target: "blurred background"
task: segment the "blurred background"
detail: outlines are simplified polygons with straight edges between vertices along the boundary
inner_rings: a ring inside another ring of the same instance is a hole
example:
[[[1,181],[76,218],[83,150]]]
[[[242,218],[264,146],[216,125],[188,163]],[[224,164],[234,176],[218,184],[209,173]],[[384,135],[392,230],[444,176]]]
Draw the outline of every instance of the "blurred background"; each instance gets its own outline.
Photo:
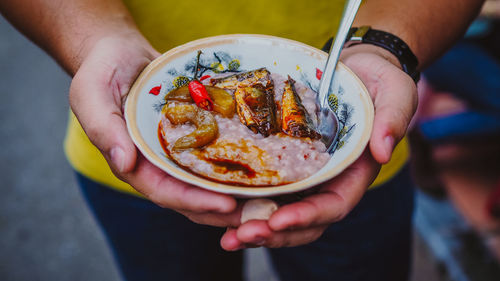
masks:
[[[0,105],[0,181],[3,192],[0,198],[0,280],[104,280],[109,281],[120,279],[102,234],[81,197],[70,167],[63,154],[62,145],[68,113],[68,93],[70,78],[44,53],[21,35],[0,16],[0,93],[4,101]],[[460,49],[447,60],[441,61],[430,68],[419,86],[423,101],[411,135],[414,156],[412,162],[415,178],[421,189],[418,193],[415,217],[414,254],[412,280],[440,281],[445,280],[500,280],[500,147],[498,110],[494,107],[497,98],[500,102],[500,87],[493,85],[483,91],[486,98],[480,101],[488,106],[478,107],[471,92],[459,92],[465,87],[482,83],[471,81],[457,90],[441,80],[442,73],[447,73],[452,81],[456,81],[456,73],[448,73],[453,63],[462,62]],[[253,249],[246,253],[246,276],[249,281],[276,280],[263,249]],[[492,45],[492,39],[484,40],[483,34],[499,36],[496,21],[488,20],[490,28],[485,28],[479,21],[480,36],[464,43],[482,47]],[[492,50],[480,49],[477,56],[487,54],[485,60],[493,65],[487,71],[491,73],[499,69],[495,54],[500,47]],[[470,66],[472,73],[484,73],[486,68],[482,64]],[[496,5],[489,17],[497,11]]]

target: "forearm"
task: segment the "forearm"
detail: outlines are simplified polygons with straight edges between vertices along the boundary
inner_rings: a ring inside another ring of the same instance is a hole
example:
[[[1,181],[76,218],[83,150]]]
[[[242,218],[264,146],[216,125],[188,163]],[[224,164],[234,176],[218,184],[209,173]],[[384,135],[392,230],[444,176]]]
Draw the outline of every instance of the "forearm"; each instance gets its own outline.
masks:
[[[405,41],[418,58],[420,69],[431,63],[434,59],[440,55],[463,35],[471,21],[476,17],[480,10],[483,0],[438,0],[365,0],[359,11],[353,26],[370,25],[372,28],[382,30],[396,35]]]
[[[18,29],[57,60],[66,71],[72,75],[76,72],[91,47],[100,39],[107,36],[122,35],[128,36],[133,40],[145,40],[140,34],[124,4],[119,0],[7,0],[0,2],[0,11]]]

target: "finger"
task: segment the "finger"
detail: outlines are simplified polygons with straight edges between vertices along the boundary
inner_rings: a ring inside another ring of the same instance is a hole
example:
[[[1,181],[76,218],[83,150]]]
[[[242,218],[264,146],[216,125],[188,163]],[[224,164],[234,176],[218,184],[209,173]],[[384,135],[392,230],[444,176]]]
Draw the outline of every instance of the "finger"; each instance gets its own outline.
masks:
[[[224,249],[232,251],[247,248],[259,247],[263,246],[271,248],[290,247],[306,244],[317,240],[322,234],[327,227],[323,225],[311,228],[298,230],[274,232],[268,227],[265,221],[259,220],[252,220],[236,229],[228,229],[221,239],[221,245]]]
[[[241,224],[240,219],[242,206],[238,205],[234,210],[228,213],[214,212],[201,212],[203,213],[188,211],[180,211],[181,213],[195,223],[220,227],[237,227]]]
[[[270,239],[273,233],[267,224],[265,220],[251,220],[242,225],[238,228],[232,229],[228,229],[221,239],[221,245],[224,249],[229,251],[233,251],[246,248],[250,248],[262,246],[266,243],[266,239]]]
[[[101,62],[99,53],[96,58],[90,57],[91,63],[84,62],[72,82],[70,92],[70,103],[73,111],[77,117],[85,132],[93,144],[98,148],[115,171],[122,172],[126,172],[130,171],[134,168],[135,160],[137,156],[135,147],[131,139],[128,134],[121,110],[122,99],[129,87],[126,83],[118,81],[133,81],[133,73],[124,73],[120,70]],[[148,59],[144,58],[137,68],[136,72],[148,63]]]
[[[374,101],[375,113],[373,129],[369,145],[374,158],[381,164],[387,163],[391,158],[394,147],[404,136],[415,111],[417,102],[416,86],[413,80],[407,75],[389,64],[386,68],[393,68],[389,70],[382,69],[374,95]]]
[[[378,47],[371,45],[362,44],[346,49],[343,53],[343,60],[361,79],[367,88],[371,96],[374,103],[375,111],[374,124],[369,146],[374,158],[381,164],[387,163],[390,159],[394,147],[404,135],[416,108],[417,100],[416,86],[413,80],[397,66],[398,62],[390,53]]]
[[[318,192],[305,198],[300,201],[280,207],[269,219],[268,224],[273,231],[282,231],[288,229],[298,229],[333,223],[342,219],[352,210],[362,197],[368,187],[375,178],[378,173],[380,165],[374,161],[369,152],[365,150],[361,157],[338,176],[332,180],[322,185]]]
[[[279,232],[274,232],[270,238],[266,239],[262,246],[270,248],[293,247],[302,245],[310,243],[317,240],[323,234],[327,227],[328,226],[318,226],[316,227],[298,230]]]
[[[226,229],[226,231],[221,238],[220,243],[221,247],[226,250],[229,251],[234,251],[239,250],[245,248],[245,244],[238,240],[236,233],[237,232],[236,228],[230,228],[232,227]]]
[[[188,211],[183,211],[182,213],[191,220],[199,224],[205,224],[222,227],[236,227],[250,220],[267,220],[270,216],[278,207],[276,203],[268,199],[252,199],[247,201],[240,201],[235,209],[229,213],[222,214],[220,213],[195,213]]]

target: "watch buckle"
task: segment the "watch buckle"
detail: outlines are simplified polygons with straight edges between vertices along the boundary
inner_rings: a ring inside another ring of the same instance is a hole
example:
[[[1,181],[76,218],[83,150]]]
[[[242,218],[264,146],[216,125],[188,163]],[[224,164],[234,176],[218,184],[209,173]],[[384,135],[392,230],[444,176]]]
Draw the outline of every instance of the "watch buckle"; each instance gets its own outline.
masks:
[[[365,35],[371,28],[371,26],[362,26],[358,28],[354,31],[354,32],[349,40],[357,43],[361,43]]]

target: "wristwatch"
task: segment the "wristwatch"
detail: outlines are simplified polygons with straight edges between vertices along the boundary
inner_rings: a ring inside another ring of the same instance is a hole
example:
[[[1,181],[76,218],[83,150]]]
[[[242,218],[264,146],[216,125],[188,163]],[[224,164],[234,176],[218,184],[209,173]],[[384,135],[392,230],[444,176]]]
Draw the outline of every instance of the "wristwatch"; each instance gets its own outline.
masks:
[[[345,48],[362,43],[372,44],[387,50],[397,57],[401,65],[404,72],[406,73],[417,83],[420,77],[420,73],[417,69],[418,64],[418,60],[409,47],[402,39],[390,33],[379,30],[371,29],[371,26],[363,26],[359,27],[354,27],[350,29],[344,47]]]

